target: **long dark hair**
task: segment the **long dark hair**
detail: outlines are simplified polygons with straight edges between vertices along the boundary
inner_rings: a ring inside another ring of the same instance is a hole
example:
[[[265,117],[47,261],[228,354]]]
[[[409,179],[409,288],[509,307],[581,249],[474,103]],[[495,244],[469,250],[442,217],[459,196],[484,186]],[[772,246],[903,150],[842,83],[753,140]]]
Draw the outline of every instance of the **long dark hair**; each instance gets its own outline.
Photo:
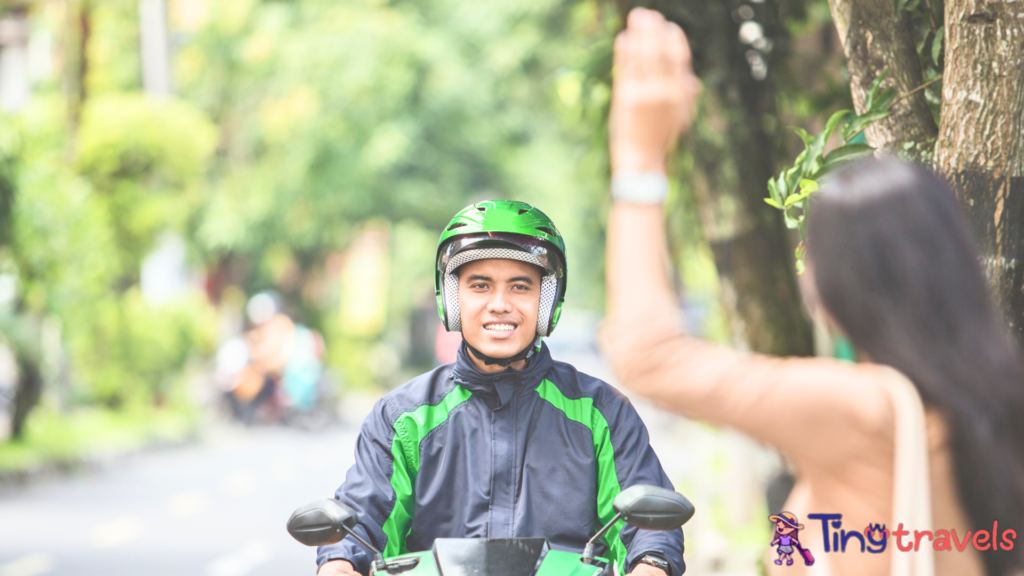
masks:
[[[974,530],[990,530],[997,519],[1001,528],[1024,530],[1024,365],[997,308],[993,305],[970,232],[952,191],[943,180],[925,168],[889,159],[870,159],[844,169],[827,179],[809,214],[808,245],[816,287],[824,307],[857,348],[876,362],[896,368],[916,384],[925,404],[940,410],[948,425],[959,496]],[[1015,542],[1014,551],[982,552],[989,576],[1005,576],[1024,565],[1023,542]]]

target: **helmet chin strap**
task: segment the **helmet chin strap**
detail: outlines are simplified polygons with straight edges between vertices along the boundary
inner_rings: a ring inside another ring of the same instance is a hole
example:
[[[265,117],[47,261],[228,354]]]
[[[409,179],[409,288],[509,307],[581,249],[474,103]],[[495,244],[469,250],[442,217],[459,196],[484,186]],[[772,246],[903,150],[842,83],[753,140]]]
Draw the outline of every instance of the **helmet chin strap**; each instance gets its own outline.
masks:
[[[481,360],[487,365],[492,365],[496,364],[506,368],[513,363],[521,360],[528,359],[540,348],[541,336],[538,334],[533,342],[524,349],[511,357],[505,358],[497,358],[489,356],[481,352],[471,345],[464,339],[465,345],[474,356]]]

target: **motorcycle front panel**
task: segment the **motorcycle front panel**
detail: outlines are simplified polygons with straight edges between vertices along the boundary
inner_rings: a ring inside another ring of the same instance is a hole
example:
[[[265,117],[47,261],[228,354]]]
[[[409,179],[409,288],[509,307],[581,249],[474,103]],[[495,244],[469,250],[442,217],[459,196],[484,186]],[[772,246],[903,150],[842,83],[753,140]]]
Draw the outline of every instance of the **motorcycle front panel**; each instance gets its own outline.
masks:
[[[521,538],[517,539],[436,539],[433,548],[441,576],[533,576],[541,560],[548,551],[548,544],[544,538]]]
[[[580,554],[568,552],[550,550],[544,538],[523,538],[519,539],[437,539],[431,551],[418,552],[388,559],[389,570],[374,572],[374,576],[391,576],[398,574],[405,576],[599,576],[605,567],[603,560],[596,566],[582,562]],[[406,564],[402,568],[396,564]],[[410,562],[413,558],[419,562]]]
[[[603,573],[606,563],[603,558],[598,558],[600,565],[596,566],[582,562],[582,554],[553,550],[547,553],[538,571],[534,576],[596,576]]]

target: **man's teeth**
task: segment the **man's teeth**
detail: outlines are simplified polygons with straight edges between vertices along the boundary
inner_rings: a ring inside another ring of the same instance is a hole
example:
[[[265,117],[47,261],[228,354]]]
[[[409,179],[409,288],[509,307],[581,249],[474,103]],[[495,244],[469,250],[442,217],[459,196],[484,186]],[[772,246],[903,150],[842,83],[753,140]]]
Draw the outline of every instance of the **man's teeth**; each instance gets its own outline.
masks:
[[[489,330],[504,331],[511,331],[515,329],[515,326],[510,324],[492,324],[485,327]]]

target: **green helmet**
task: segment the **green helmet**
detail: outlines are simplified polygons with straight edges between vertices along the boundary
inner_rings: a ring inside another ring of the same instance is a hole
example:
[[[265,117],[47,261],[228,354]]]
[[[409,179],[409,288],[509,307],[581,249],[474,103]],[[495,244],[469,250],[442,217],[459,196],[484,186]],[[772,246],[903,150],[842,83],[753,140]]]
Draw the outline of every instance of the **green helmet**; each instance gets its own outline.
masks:
[[[443,231],[438,244],[435,272],[435,288],[439,314],[447,331],[461,331],[461,320],[459,312],[457,268],[471,261],[490,258],[512,259],[534,264],[544,269],[545,273],[542,279],[537,331],[538,336],[547,336],[553,331],[559,319],[566,289],[565,245],[561,236],[551,219],[538,209],[524,202],[499,200],[478,202],[458,212]]]

